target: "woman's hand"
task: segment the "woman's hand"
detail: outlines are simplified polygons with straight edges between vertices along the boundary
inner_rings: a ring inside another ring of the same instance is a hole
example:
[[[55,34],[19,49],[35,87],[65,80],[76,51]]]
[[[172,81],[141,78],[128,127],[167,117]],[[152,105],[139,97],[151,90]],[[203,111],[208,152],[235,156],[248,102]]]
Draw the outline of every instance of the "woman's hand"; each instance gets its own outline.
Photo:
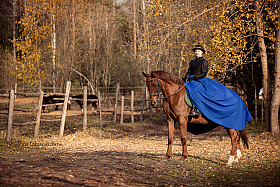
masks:
[[[188,81],[197,80],[197,76],[192,76],[194,77],[190,77],[189,76]]]

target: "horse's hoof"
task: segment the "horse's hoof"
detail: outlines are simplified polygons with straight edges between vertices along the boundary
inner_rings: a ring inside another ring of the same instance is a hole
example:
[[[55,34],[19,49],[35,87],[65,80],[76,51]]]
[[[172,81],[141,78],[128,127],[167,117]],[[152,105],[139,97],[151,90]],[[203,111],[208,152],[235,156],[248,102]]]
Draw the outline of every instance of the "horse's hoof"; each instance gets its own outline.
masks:
[[[242,150],[238,150],[236,151],[237,155],[237,159],[239,159],[240,160],[242,156],[241,151]]]
[[[231,167],[233,165],[228,163],[225,165]]]
[[[179,163],[183,163],[185,161],[181,160],[178,160]]]
[[[167,155],[161,159],[163,160],[161,161],[168,161],[170,157],[171,156],[167,156]]]
[[[184,161],[186,158],[186,156],[182,156],[178,161],[180,162],[184,162]]]
[[[226,165],[228,166],[232,166],[232,165],[234,162],[235,161],[234,156],[230,156],[228,161]]]

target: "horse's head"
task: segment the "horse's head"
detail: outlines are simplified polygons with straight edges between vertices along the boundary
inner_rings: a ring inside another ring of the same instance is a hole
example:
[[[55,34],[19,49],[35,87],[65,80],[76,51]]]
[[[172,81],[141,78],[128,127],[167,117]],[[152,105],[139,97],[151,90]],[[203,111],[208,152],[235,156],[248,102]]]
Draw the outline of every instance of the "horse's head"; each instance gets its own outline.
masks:
[[[148,88],[150,94],[149,103],[153,106],[155,106],[162,90],[162,86],[160,84],[158,77],[157,78],[156,74],[152,73],[151,74],[147,74],[143,72],[142,73],[146,78],[146,85]]]

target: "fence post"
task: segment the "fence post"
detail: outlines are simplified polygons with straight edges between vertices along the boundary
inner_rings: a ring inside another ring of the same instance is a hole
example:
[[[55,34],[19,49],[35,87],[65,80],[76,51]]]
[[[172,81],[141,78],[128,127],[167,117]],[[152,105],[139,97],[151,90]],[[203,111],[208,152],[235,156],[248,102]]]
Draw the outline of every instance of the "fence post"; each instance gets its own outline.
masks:
[[[83,131],[86,131],[87,127],[87,86],[83,86]]]
[[[160,115],[158,113],[159,113],[159,107],[158,107],[158,103],[156,104],[156,116]],[[158,101],[159,102],[159,101]]]
[[[131,91],[131,123],[134,123],[134,91]]]
[[[39,132],[40,120],[41,116],[42,106],[44,93],[41,89],[40,92],[40,93],[38,101],[38,106],[36,119],[36,123],[34,133],[34,138],[38,138]]]
[[[146,86],[145,89],[145,95],[146,105],[147,109],[149,106],[149,99],[148,101],[149,97],[149,92]]]
[[[15,87],[14,96],[14,100],[16,100],[17,87],[17,83],[15,83]]]
[[[100,91],[98,91],[98,98],[99,102],[98,100],[99,105],[99,109],[100,119],[100,128],[103,128],[102,119],[102,115],[101,104]]]
[[[150,111],[150,119],[152,119],[152,115],[153,113],[152,108],[153,110],[152,105],[149,105]]]
[[[122,126],[123,122],[124,108],[124,97],[122,94],[121,99],[121,112],[120,123]]]
[[[117,108],[118,98],[119,86],[120,88],[119,82],[116,87],[115,101],[114,112],[113,124],[116,124],[117,112]]]
[[[142,98],[142,104],[141,108],[140,121],[143,121],[143,112],[144,108],[145,96],[146,90],[144,87]]]
[[[11,140],[12,127],[13,115],[14,103],[14,99],[15,93],[14,95],[14,90],[11,90],[9,96],[10,97],[9,100],[9,110],[8,119],[7,134],[6,139],[9,143]]]
[[[66,91],[64,101],[62,113],[61,122],[60,128],[59,137],[62,137],[63,135],[65,123],[66,118],[67,106],[68,101],[69,97],[70,90],[71,86],[71,82],[69,81],[67,81]]]

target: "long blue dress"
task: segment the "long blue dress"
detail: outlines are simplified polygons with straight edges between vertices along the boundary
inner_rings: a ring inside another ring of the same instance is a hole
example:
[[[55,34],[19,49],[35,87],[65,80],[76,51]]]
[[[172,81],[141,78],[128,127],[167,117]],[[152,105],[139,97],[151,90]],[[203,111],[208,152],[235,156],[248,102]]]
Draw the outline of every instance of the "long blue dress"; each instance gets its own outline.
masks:
[[[231,90],[226,87],[220,83],[212,79],[206,77],[201,79],[191,81],[185,86],[187,95],[195,106],[209,119],[214,122],[225,127],[234,129],[238,130],[242,130],[245,128],[245,124],[253,119],[245,104],[238,94]]]

